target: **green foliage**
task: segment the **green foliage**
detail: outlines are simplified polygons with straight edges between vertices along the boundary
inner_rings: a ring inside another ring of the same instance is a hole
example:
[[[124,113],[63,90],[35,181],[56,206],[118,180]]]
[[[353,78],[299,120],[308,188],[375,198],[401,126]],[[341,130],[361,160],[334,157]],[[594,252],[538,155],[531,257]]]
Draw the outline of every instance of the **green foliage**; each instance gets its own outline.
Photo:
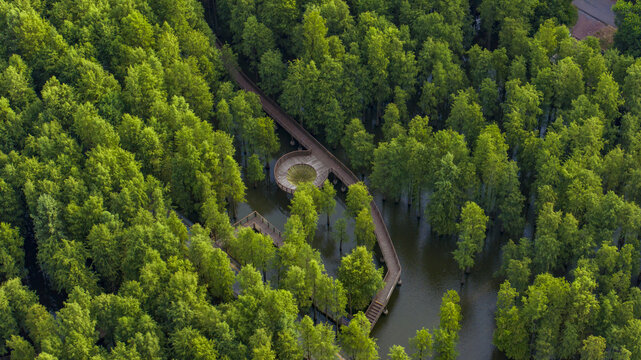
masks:
[[[171,341],[172,351],[176,359],[189,359],[212,360],[217,358],[217,353],[215,349],[213,340],[208,340],[207,338],[200,334],[198,330],[187,327],[179,330],[171,336]]]
[[[361,360],[373,360],[378,359],[378,347],[373,339],[369,337],[371,325],[369,321],[365,316],[363,312],[358,312],[350,321],[348,325],[341,328],[340,338],[343,349],[350,354],[352,358]]]
[[[282,59],[282,56],[279,50],[267,50],[261,57],[258,66],[258,70],[261,81],[260,82],[261,87],[269,96],[275,96],[281,92],[284,79],[286,74],[287,68]]]
[[[612,9],[616,15],[615,20],[618,30],[615,34],[615,45],[620,50],[636,57],[641,56],[641,48],[637,40],[641,34],[639,25],[641,22],[641,4],[630,1],[618,1]]]
[[[259,158],[257,154],[254,154],[248,158],[247,162],[247,170],[246,168],[247,173],[246,175],[248,182],[255,184],[265,179],[264,167]]]
[[[301,221],[302,229],[306,239],[310,242],[313,238],[316,231],[318,218],[318,213],[312,195],[307,191],[300,189],[295,192],[290,205],[290,210],[291,214],[297,216]]]
[[[382,279],[383,273],[383,268],[376,269],[372,257],[372,253],[362,246],[358,246],[349,254],[342,258],[338,273],[338,278],[344,286],[347,293],[349,311],[363,309],[370,301],[375,293],[379,290],[383,288],[384,284]]]
[[[351,216],[356,217],[360,213],[363,208],[369,208],[372,198],[367,189],[364,183],[359,182],[349,186],[346,201],[347,210]]]
[[[485,124],[485,121],[481,110],[481,106],[476,103],[473,99],[475,95],[474,93],[470,94],[470,91],[460,91],[454,98],[449,117],[446,121],[446,125],[466,136],[466,139],[469,144],[473,145]]]
[[[341,142],[342,146],[346,149],[351,164],[356,171],[364,172],[368,171],[371,166],[372,157],[374,150],[373,135],[367,132],[359,119],[352,119],[352,121],[346,126],[344,135]]]
[[[326,213],[327,217],[327,225],[330,226],[329,218],[335,211],[336,202],[335,198],[336,194],[336,191],[332,183],[327,179],[326,179],[323,185],[319,194],[318,205],[320,210]]]
[[[334,359],[338,351],[338,347],[335,343],[335,334],[329,325],[321,324],[314,325],[313,321],[308,316],[304,316],[299,325],[299,330],[301,347],[306,358],[325,359]]]
[[[24,242],[17,230],[13,228],[8,224],[4,223],[0,223],[0,278],[3,282],[16,277],[23,277],[26,275],[24,250],[23,248]]]
[[[372,173],[370,178],[372,183],[373,188],[380,190],[385,194],[396,199],[400,198],[403,192],[410,184],[411,179],[406,174],[413,170],[420,170],[409,168],[414,164],[407,161],[412,155],[412,148],[416,142],[404,136],[400,136],[392,139],[388,142],[379,143],[377,148],[374,151],[374,155]]]
[[[453,253],[455,259],[462,271],[474,265],[474,258],[476,254],[482,251],[484,244],[486,225],[489,218],[485,215],[484,211],[475,202],[467,202],[463,207],[461,211],[461,220],[458,225],[459,239],[457,244],[457,248]]]
[[[256,67],[256,61],[262,57],[267,51],[273,50],[275,45],[273,35],[271,30],[263,24],[258,21],[255,16],[251,16],[245,20],[244,27],[242,33],[241,51],[244,55],[253,60],[253,66]]]
[[[462,319],[461,308],[459,304],[460,300],[457,292],[453,290],[448,290],[443,296],[440,308],[440,321],[439,328],[434,331],[434,348],[437,359],[453,359],[457,358],[458,354],[456,347],[459,337],[458,333],[461,327],[460,323]]]
[[[274,245],[270,236],[255,232],[251,228],[243,227],[238,230],[236,238],[231,243],[230,249],[241,264],[252,264],[257,268],[265,271],[269,263],[275,255]]]
[[[430,334],[429,330],[423,328],[416,331],[416,335],[409,339],[410,347],[412,350],[412,359],[417,360],[424,360],[430,358],[432,354],[433,345],[432,334]]]
[[[456,229],[456,220],[459,214],[459,207],[462,201],[463,193],[460,188],[456,187],[457,182],[460,181],[461,173],[458,167],[453,160],[453,156],[450,152],[441,159],[434,183],[434,192],[428,206],[425,210],[431,225],[435,232],[442,235],[455,233]]]
[[[397,345],[393,345],[390,349],[388,356],[390,360],[409,360],[410,358],[406,353],[404,348],[401,346]]]
[[[227,300],[231,299],[233,292],[234,274],[231,268],[229,258],[221,249],[212,247],[210,238],[207,231],[196,225],[191,228],[192,235],[190,239],[191,243],[189,250],[189,257],[204,284],[207,284],[207,290],[212,297]]]
[[[369,207],[363,207],[355,219],[355,229],[354,229],[356,240],[358,245],[363,246],[370,250],[372,250],[376,241],[376,237],[374,232],[375,228],[373,223],[371,211]]]

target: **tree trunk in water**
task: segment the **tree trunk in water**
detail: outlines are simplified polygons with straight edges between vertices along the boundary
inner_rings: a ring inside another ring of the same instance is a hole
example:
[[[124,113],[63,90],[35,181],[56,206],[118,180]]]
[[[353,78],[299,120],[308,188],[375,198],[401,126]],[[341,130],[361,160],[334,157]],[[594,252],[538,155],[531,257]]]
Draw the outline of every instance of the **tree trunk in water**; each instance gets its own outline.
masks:
[[[313,314],[314,324],[318,323],[317,322],[317,314],[316,307],[314,303],[314,299],[316,298],[315,294],[316,290],[316,282],[314,281],[312,298],[312,302]]]

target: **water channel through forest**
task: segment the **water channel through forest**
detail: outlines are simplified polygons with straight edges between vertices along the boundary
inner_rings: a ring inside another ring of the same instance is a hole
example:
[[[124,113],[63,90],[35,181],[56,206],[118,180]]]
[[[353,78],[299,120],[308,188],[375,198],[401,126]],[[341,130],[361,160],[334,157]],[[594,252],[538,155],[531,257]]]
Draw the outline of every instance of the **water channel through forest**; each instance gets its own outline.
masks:
[[[377,339],[382,360],[386,359],[390,346],[397,344],[408,347],[408,340],[421,327],[432,329],[438,327],[440,300],[446,290],[451,289],[459,291],[463,317],[458,348],[460,359],[504,359],[492,344],[495,305],[499,282],[494,276],[500,264],[500,249],[501,241],[498,234],[491,234],[486,241],[485,249],[477,258],[476,263],[462,288],[461,273],[451,255],[456,241],[452,238],[440,238],[431,234],[429,225],[424,218],[418,220],[416,206],[408,207],[404,198],[398,203],[391,201],[382,202],[382,196],[374,196],[387,225],[403,269],[401,277],[402,284],[394,293],[388,306],[389,314],[380,318],[371,335]],[[246,202],[237,207],[238,220],[253,211],[257,211],[282,231],[288,215],[289,196],[278,188],[273,179],[273,166],[278,157],[297,148],[290,145],[291,136],[279,129],[281,152],[270,162],[269,179],[255,187],[248,185]],[[331,240],[331,228],[327,230],[325,214],[320,214],[313,247],[319,250],[328,273],[335,276],[340,262],[339,245]],[[337,183],[337,207],[330,219],[331,225],[343,215],[345,194],[341,192],[342,184]],[[355,246],[354,240],[343,243],[343,254],[349,253]],[[348,234],[353,237],[353,220],[348,220]]]

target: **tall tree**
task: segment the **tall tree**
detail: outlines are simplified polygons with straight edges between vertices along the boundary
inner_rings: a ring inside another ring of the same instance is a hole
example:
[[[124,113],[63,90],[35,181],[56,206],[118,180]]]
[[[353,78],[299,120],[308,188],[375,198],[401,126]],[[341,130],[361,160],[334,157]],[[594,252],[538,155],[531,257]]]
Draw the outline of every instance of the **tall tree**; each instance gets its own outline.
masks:
[[[416,335],[409,339],[410,347],[412,350],[412,359],[417,360],[425,360],[429,359],[432,355],[432,346],[433,348],[432,336],[428,330],[424,328],[416,331]]]
[[[360,246],[365,246],[368,250],[372,250],[376,241],[376,237],[374,232],[375,228],[373,223],[371,211],[369,207],[363,207],[355,219],[355,228],[354,230],[357,243]]]
[[[319,209],[326,214],[327,218],[327,226],[329,229],[330,223],[330,216],[334,213],[336,204],[335,195],[336,197],[336,191],[334,187],[329,180],[325,180],[321,189],[318,204]]]
[[[269,96],[275,97],[282,91],[283,83],[287,73],[287,66],[283,61],[281,52],[277,49],[273,49],[265,51],[260,59],[258,66],[258,72],[260,79],[260,86]]]
[[[377,350],[378,350],[375,340],[369,337],[371,325],[369,321],[362,312],[358,312],[352,319],[348,325],[341,328],[340,338],[343,349],[350,354],[352,358],[360,360],[374,360],[379,358]]]
[[[347,220],[343,217],[342,217],[338,219],[334,225],[334,227],[332,235],[332,239],[339,242],[339,253],[342,257],[342,247],[343,241],[347,239],[347,230],[346,232],[347,224]]]
[[[459,337],[458,333],[461,327],[460,323],[462,319],[461,308],[459,304],[460,300],[458,293],[453,290],[448,290],[444,295],[442,299],[439,316],[440,320],[439,328],[435,330],[435,341],[434,348],[439,359],[453,359],[457,358],[458,354],[456,350],[456,346]]]
[[[321,15],[319,8],[311,8],[306,11],[303,17],[302,28],[302,59],[307,62],[313,61],[318,65],[322,64],[329,53],[329,45],[326,36],[328,31],[325,20]]]
[[[618,30],[614,38],[616,47],[624,52],[636,57],[641,56],[641,45],[638,44],[638,40],[641,35],[640,25],[641,23],[641,4],[633,1],[618,1],[612,8],[615,14],[615,20]]]
[[[456,220],[459,214],[463,196],[462,190],[457,187],[461,172],[454,162],[453,154],[449,153],[441,159],[436,175],[434,183],[434,190],[430,202],[425,210],[427,216],[434,231],[441,235],[453,234],[456,230]]]
[[[363,182],[359,182],[348,186],[348,192],[346,198],[346,203],[347,211],[351,217],[356,217],[360,213],[363,208],[369,208],[371,202],[373,198],[369,193],[366,186]]]
[[[374,151],[373,135],[366,131],[361,121],[355,118],[345,127],[345,133],[341,142],[342,146],[346,149],[350,162],[356,171],[358,171],[362,174],[366,172],[370,169]]]
[[[265,179],[264,167],[257,154],[253,154],[253,155],[249,157],[247,165],[246,173],[246,177],[247,181],[251,183],[256,187],[257,183]]]
[[[457,244],[457,249],[453,251],[454,258],[462,271],[465,271],[474,265],[474,256],[483,250],[486,228],[486,224],[489,219],[481,208],[475,202],[467,202],[463,207],[461,211],[461,219],[458,225],[459,238]]]
[[[454,98],[449,116],[446,121],[446,125],[459,132],[465,135],[468,143],[473,146],[479,134],[485,125],[485,120],[482,111],[481,106],[474,101],[473,96],[476,94],[471,90],[466,91],[459,91],[457,95]]]
[[[354,309],[358,310],[364,308],[369,302],[377,291],[383,288],[384,284],[382,279],[383,273],[383,268],[376,269],[372,257],[372,253],[362,246],[358,246],[349,254],[342,258],[338,273],[338,278],[344,286],[347,293],[348,301],[348,306],[352,314]]]
[[[405,351],[405,350],[402,346],[396,345],[392,345],[394,346],[390,347],[390,351],[388,354],[389,359],[392,360],[410,360],[410,358]]]
[[[256,69],[258,63],[266,52],[272,50],[275,46],[274,38],[271,30],[262,23],[257,20],[255,16],[250,16],[245,21],[242,33],[241,52],[248,58],[252,68]]]
[[[290,205],[290,211],[292,215],[298,216],[302,223],[305,236],[308,241],[312,240],[317,227],[318,215],[312,196],[305,192],[299,190],[295,192]]]
[[[18,231],[6,223],[0,223],[0,278],[3,282],[15,277],[23,277],[26,275],[25,258],[23,247],[24,242]]]

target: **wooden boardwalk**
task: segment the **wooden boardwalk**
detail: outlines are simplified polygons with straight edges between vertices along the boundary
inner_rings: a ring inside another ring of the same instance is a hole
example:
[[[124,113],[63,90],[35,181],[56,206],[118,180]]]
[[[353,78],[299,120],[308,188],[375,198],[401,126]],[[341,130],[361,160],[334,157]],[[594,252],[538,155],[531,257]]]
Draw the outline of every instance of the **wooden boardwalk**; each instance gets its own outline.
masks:
[[[268,97],[241,71],[234,65],[225,63],[225,65],[231,77],[242,89],[256,93],[260,98],[264,111],[271,117],[306,149],[310,151],[318,159],[347,187],[359,181],[352,171],[339,160],[290,116],[274,101]],[[378,244],[383,256],[387,270],[384,279],[385,283],[384,288],[375,295],[367,309],[365,314],[371,323],[372,329],[383,313],[397,284],[399,284],[401,272],[401,266],[386,226],[377,206],[373,200],[370,205]],[[223,45],[217,40],[217,45],[220,49]]]
[[[240,226],[249,227],[258,232],[264,235],[267,235],[271,237],[275,247],[280,248],[284,244],[283,233],[273,225],[265,218],[256,211],[252,212],[234,224],[233,225],[235,228]]]

